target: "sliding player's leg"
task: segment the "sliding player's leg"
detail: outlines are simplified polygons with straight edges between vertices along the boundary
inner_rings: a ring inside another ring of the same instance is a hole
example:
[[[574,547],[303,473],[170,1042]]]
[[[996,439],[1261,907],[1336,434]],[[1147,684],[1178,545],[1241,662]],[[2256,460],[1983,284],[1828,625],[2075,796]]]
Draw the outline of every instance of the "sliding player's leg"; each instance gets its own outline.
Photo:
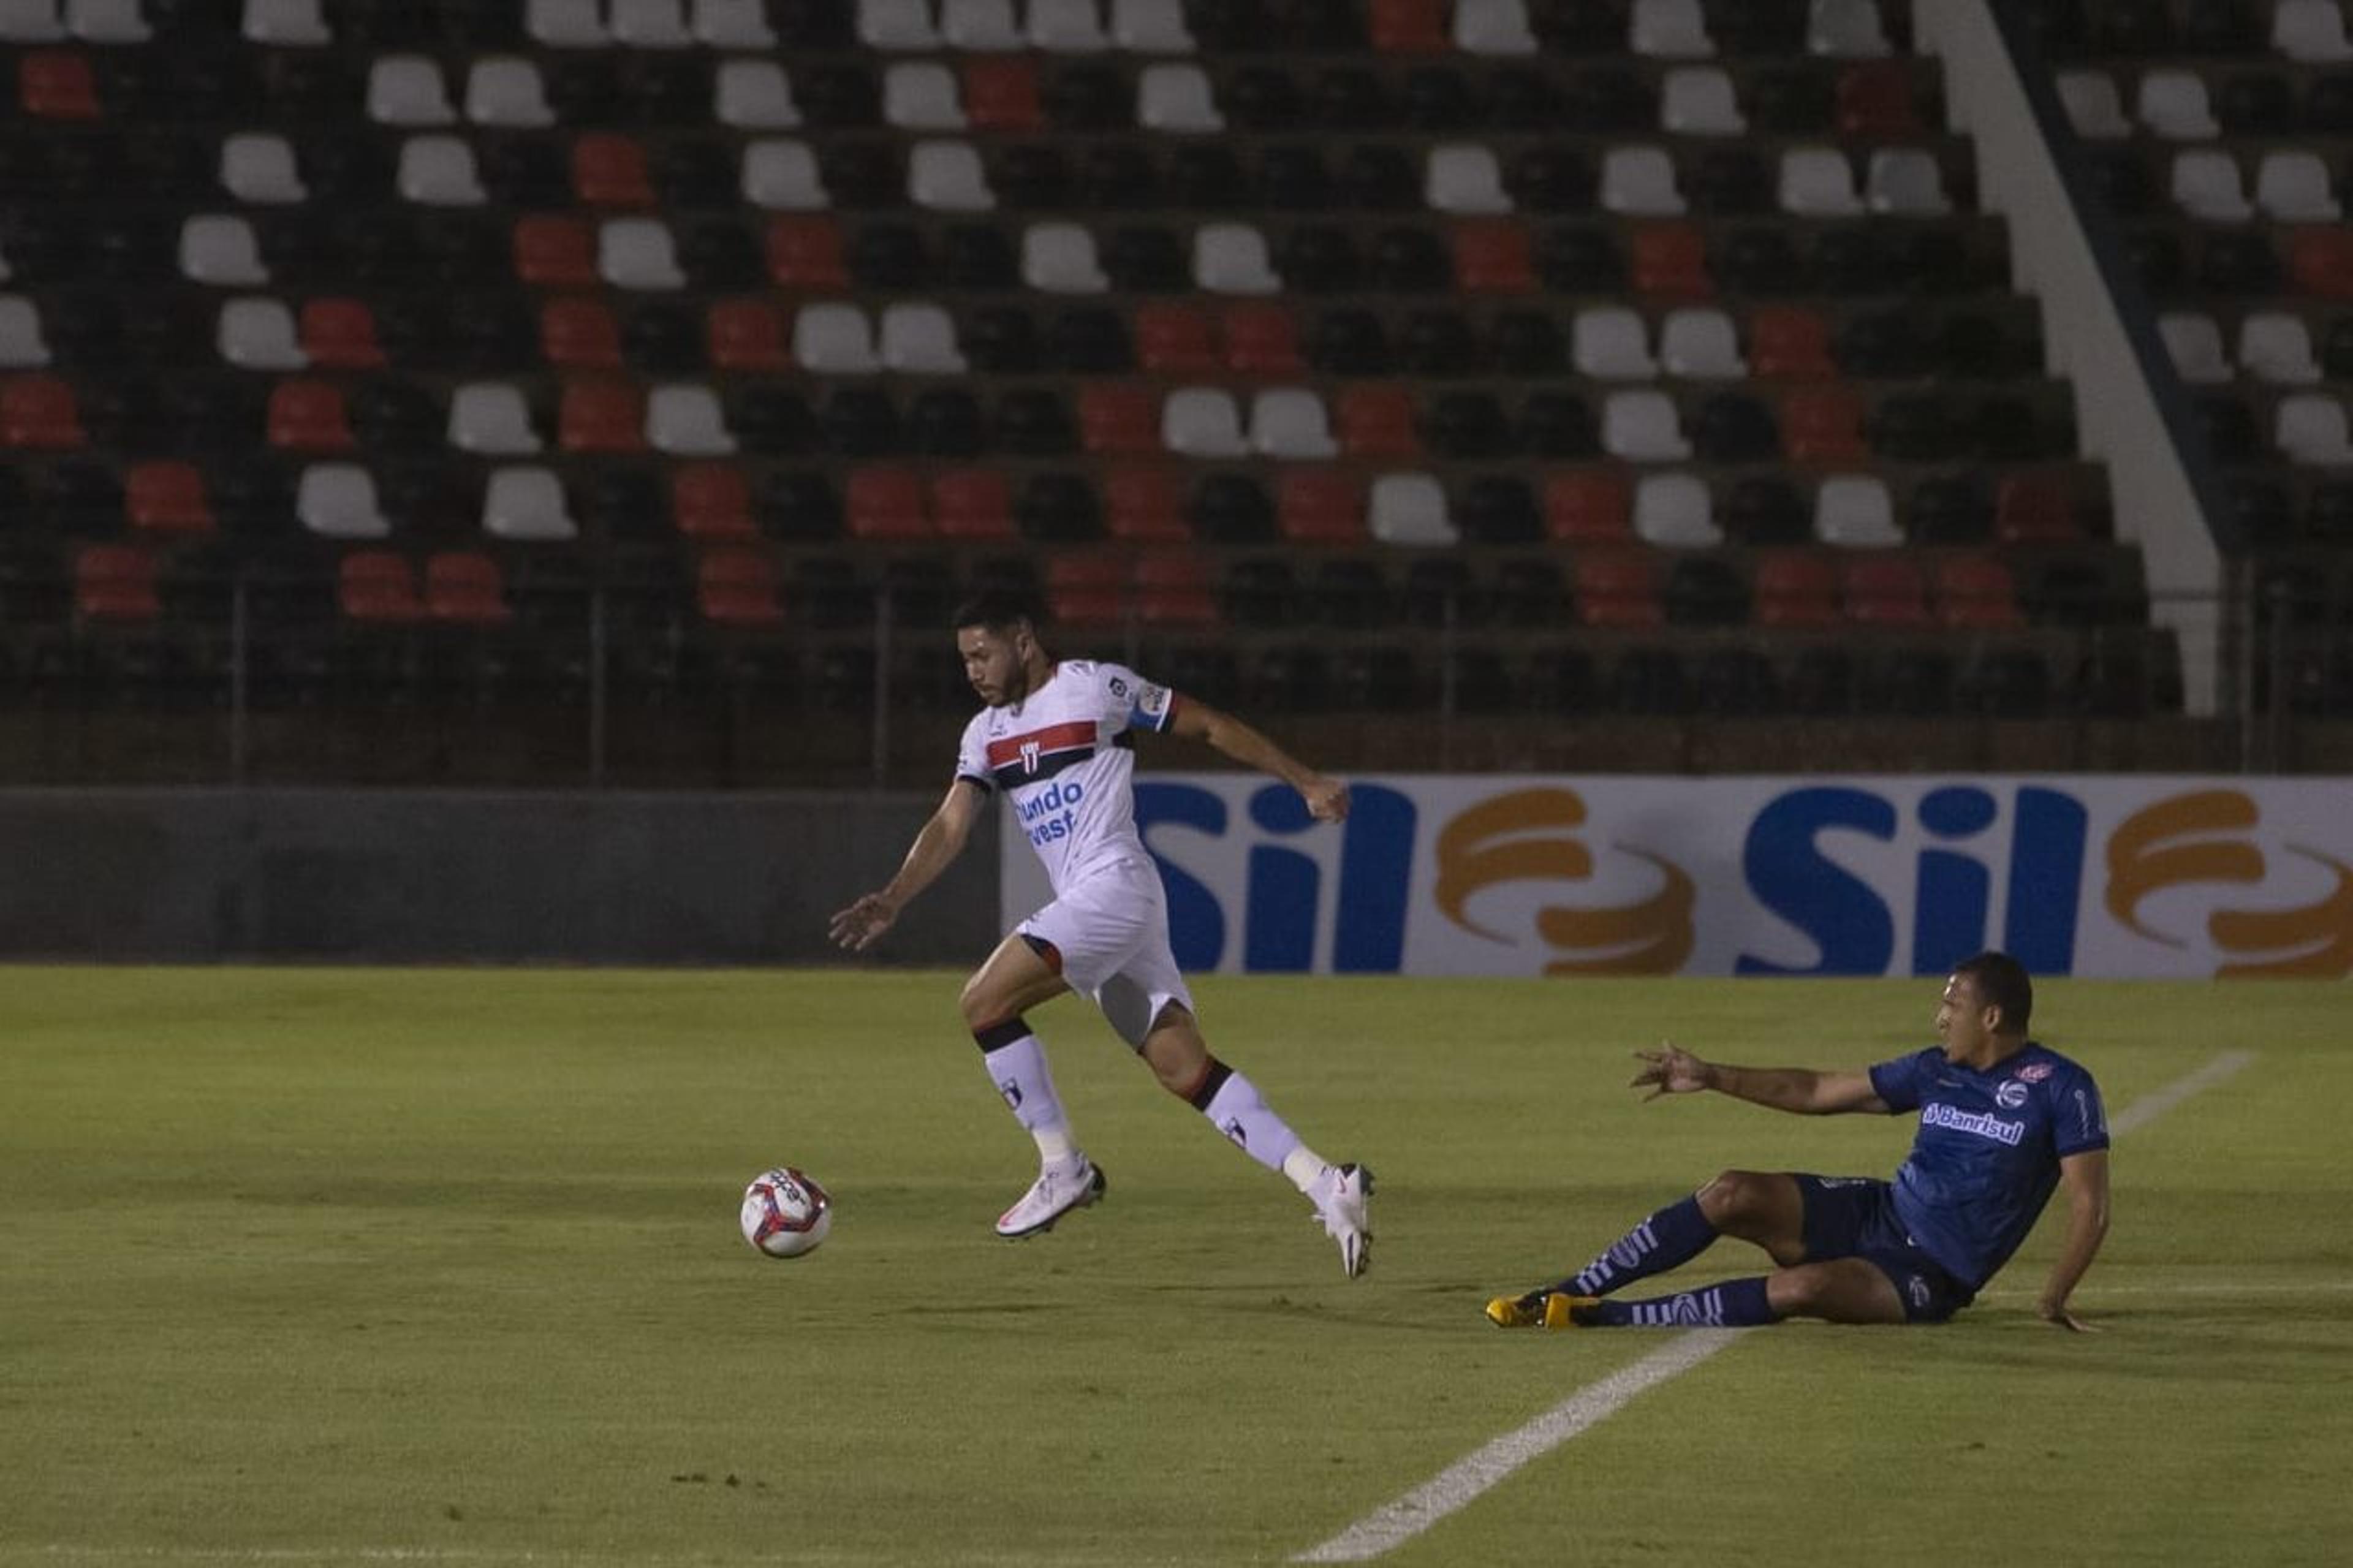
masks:
[[[1605,1297],[1633,1282],[1672,1270],[1704,1252],[1722,1235],[1757,1245],[1778,1263],[1792,1264],[1806,1257],[1806,1195],[1799,1178],[1790,1173],[1727,1170],[1687,1198],[1653,1212],[1574,1275],[1514,1298],[1499,1298],[1488,1303],[1488,1316],[1501,1327],[1528,1327],[1544,1322],[1547,1300],[1557,1296],[1576,1300]]]

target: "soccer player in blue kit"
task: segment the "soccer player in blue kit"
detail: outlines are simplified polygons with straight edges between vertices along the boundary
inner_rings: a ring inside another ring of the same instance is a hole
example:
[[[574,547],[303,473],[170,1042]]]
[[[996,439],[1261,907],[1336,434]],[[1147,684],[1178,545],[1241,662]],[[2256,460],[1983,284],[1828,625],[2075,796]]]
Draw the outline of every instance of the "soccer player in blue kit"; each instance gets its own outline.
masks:
[[[1860,1070],[1760,1069],[1710,1063],[1671,1045],[1638,1055],[1646,1064],[1631,1081],[1655,1097],[1712,1090],[1795,1114],[1920,1112],[1912,1152],[1893,1180],[1727,1170],[1690,1197],[1651,1215],[1577,1274],[1546,1288],[1488,1302],[1487,1316],[1500,1327],[1752,1326],[1802,1315],[1841,1323],[1941,1322],[1969,1303],[2028,1236],[2054,1189],[2066,1193],[2066,1231],[2036,1308],[2042,1320],[2081,1331],[2068,1300],[2100,1248],[2108,1223],[2108,1135],[2098,1088],[2083,1066],[2027,1038],[2032,988],[2026,970],[2009,955],[1989,952],[1958,963],[1947,980],[1935,1020],[1941,1044]],[[1683,1265],[1723,1235],[1755,1243],[1775,1261],[1774,1272],[1646,1300],[1617,1300],[1623,1287]]]

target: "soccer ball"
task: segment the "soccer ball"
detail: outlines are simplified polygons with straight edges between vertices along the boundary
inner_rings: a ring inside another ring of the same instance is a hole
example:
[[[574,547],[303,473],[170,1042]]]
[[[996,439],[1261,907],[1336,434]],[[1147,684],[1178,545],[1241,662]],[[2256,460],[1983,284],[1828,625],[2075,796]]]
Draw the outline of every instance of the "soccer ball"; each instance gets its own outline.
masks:
[[[740,1228],[748,1244],[768,1257],[797,1258],[815,1249],[828,1236],[831,1218],[831,1200],[824,1189],[796,1168],[779,1166],[754,1178],[744,1192],[740,1212]]]

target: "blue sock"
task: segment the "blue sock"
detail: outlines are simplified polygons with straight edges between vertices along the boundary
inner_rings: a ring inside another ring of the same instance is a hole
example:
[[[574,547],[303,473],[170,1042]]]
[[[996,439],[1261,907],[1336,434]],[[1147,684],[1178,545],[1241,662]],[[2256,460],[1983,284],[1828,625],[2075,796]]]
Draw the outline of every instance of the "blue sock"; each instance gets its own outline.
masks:
[[[1718,1233],[1705,1217],[1694,1195],[1652,1214],[1579,1272],[1556,1289],[1566,1294],[1604,1296],[1632,1281],[1672,1269],[1697,1256],[1717,1239]]]
[[[1779,1318],[1770,1306],[1765,1277],[1748,1277],[1665,1297],[1629,1301],[1604,1301],[1574,1310],[1577,1324],[1591,1327],[1748,1327],[1772,1323]]]

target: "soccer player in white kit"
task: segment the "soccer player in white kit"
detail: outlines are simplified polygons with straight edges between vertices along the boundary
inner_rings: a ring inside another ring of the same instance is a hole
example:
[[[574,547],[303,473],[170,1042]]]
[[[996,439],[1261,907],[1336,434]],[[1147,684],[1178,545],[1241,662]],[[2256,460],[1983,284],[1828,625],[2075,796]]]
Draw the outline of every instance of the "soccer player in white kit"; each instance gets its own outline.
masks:
[[[967,679],[987,705],[965,730],[955,781],[889,883],[834,915],[830,933],[846,949],[868,948],[960,852],[992,794],[1008,795],[1052,883],[1053,900],[1018,924],[965,984],[960,1005],[994,1083],[1039,1150],[1040,1174],[995,1226],[1007,1238],[1035,1235],[1103,1195],[1105,1174],[1080,1148],[1057,1095],[1043,1049],[1023,1014],[1071,989],[1090,996],[1168,1090],[1186,1100],[1252,1158],[1284,1175],[1309,1199],[1352,1279],[1369,1264],[1371,1173],[1355,1164],[1331,1164],[1306,1147],[1248,1079],[1211,1055],[1196,1024],[1190,994],[1172,955],[1163,885],[1133,819],[1133,734],[1138,728],[1203,740],[1230,758],[1292,784],[1315,819],[1337,823],[1348,813],[1347,786],[1300,763],[1247,724],[1109,662],[1054,658],[1041,644],[1029,605],[1017,595],[984,594],[957,611],[955,631]]]

